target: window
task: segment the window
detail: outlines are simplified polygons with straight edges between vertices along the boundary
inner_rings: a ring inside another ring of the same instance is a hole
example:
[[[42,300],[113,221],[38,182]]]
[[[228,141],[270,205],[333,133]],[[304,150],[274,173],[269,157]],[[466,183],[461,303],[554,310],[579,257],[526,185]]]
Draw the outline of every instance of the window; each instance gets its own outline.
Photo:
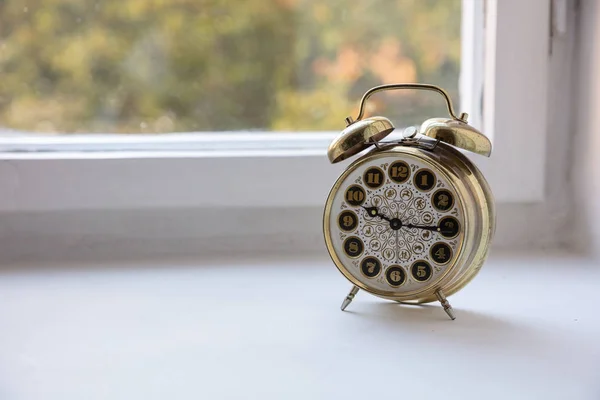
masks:
[[[0,136],[3,160],[0,181],[7,193],[0,201],[0,209],[9,211],[168,207],[320,207],[329,188],[346,164],[329,165],[324,154],[333,135],[343,128],[343,117],[351,115],[365,89],[393,77],[376,76],[369,68],[374,62],[362,64],[366,75],[356,76],[353,89],[320,91],[316,72],[333,70],[343,47],[336,47],[342,33],[327,33],[322,40],[329,52],[313,53],[311,57],[328,56],[314,69],[300,68],[301,62],[294,58],[294,84],[287,100],[270,99],[285,106],[285,112],[268,111],[269,121],[281,121],[280,116],[289,122],[241,124],[239,119],[226,121],[224,125],[198,125],[180,120],[177,113],[163,118],[166,107],[153,105],[148,109],[161,111],[149,118],[143,113],[116,113],[110,107],[110,90],[91,96],[102,111],[78,114],[83,121],[67,117],[63,128],[26,115],[18,122],[7,123],[15,109],[6,91],[8,87],[27,86],[37,80],[36,64],[21,63],[24,73],[31,73],[31,80],[6,78],[18,70],[7,65],[21,48],[7,44],[7,37],[14,35],[21,40],[33,40],[32,33],[12,20],[2,24],[1,123],[11,132]],[[388,18],[388,24],[373,24],[371,35],[360,35],[369,51],[378,51],[403,38],[389,37],[388,27],[419,36],[416,43],[434,32],[454,32],[461,45],[452,50],[436,46],[436,40],[451,40],[450,36],[435,35],[417,46],[438,49],[432,53],[447,59],[428,75],[415,75],[415,80],[444,84],[453,94],[457,109],[472,114],[471,120],[495,140],[492,158],[472,157],[489,180],[498,202],[536,202],[543,200],[548,67],[548,31],[549,7],[546,1],[489,0],[484,2],[465,0],[461,3],[443,1],[377,1],[354,3],[349,11],[348,2],[284,1],[253,1],[244,2],[244,7],[296,8],[294,19],[306,12],[300,32],[315,36],[322,27],[313,16],[323,13],[331,18]],[[444,104],[435,96],[427,93],[396,95],[391,93],[374,96],[370,113],[382,113],[400,125],[431,116],[445,116]],[[161,67],[152,57],[151,43],[162,43],[152,35],[127,57],[138,57],[121,67],[132,72],[132,79],[142,79],[148,71],[131,67],[145,64],[149,70]],[[231,89],[208,91],[199,103],[190,94],[190,104],[200,104],[190,115],[211,115],[201,110],[224,100],[237,100],[238,93]],[[33,104],[22,111],[62,117],[55,107],[37,105],[47,89],[43,84],[21,100]],[[25,8],[16,10],[16,3],[5,4],[0,18],[16,18],[19,11],[31,21],[35,3],[46,8],[61,1],[30,2]],[[148,99],[144,93],[159,90],[166,77],[134,84],[134,100],[141,104]],[[447,10],[454,6],[451,22],[430,9],[419,18],[406,12],[427,6]],[[151,3],[132,1],[114,11],[118,15],[146,9]],[[70,1],[59,16],[80,24],[91,23],[91,17],[78,21],[69,7],[85,7]],[[148,133],[187,131],[193,129],[212,133],[152,135]],[[48,49],[37,46],[22,60],[35,59]],[[88,135],[92,132],[120,132],[139,132],[135,135]],[[320,83],[327,87],[338,74],[326,72]],[[362,27],[361,23],[339,23],[338,29]],[[183,42],[201,37],[181,32]],[[462,72],[460,106],[458,102],[459,67]],[[190,93],[186,87],[187,79],[180,79],[181,93]],[[268,134],[272,129],[281,132],[294,128],[298,133]],[[230,133],[241,126],[259,131]],[[68,135],[49,135],[41,131],[72,132]],[[313,96],[325,96],[320,102],[306,101]],[[380,75],[396,68],[391,65],[379,70]],[[200,74],[192,64],[189,77]],[[62,44],[73,46],[77,38],[71,38]],[[396,57],[412,53],[403,47]],[[270,43],[257,46],[262,51],[269,50]],[[220,60],[221,70],[233,67]],[[76,93],[80,88],[72,87],[64,93]],[[323,112],[329,107],[339,107],[339,111]],[[70,103],[77,110],[83,100]],[[106,79],[116,72],[106,68]],[[123,121],[129,128],[114,128]],[[100,10],[113,2],[100,2]],[[263,89],[273,93],[274,83]],[[167,79],[179,80],[183,72]],[[244,20],[251,25],[259,17]],[[523,142],[535,143],[535,151]],[[318,4],[329,5],[317,12]],[[60,32],[74,28],[67,24]],[[65,106],[64,113],[76,112]],[[231,111],[220,115],[240,115]],[[138,26],[149,22],[143,17]],[[93,15],[95,5],[87,11]],[[226,135],[217,129],[228,129]],[[370,40],[378,45],[368,46]]]
[[[337,131],[347,115],[354,114],[361,95],[372,86],[392,82],[429,82],[445,87],[457,104],[460,67],[461,0],[373,0],[349,3],[339,0],[166,1],[114,0],[87,2],[64,0],[35,0],[26,2],[7,2],[0,13],[1,39],[0,127],[11,132],[66,133],[149,133],[247,131]],[[393,92],[380,95],[369,104],[371,112],[386,115],[404,125],[418,124],[431,115],[444,115],[444,104],[431,94]]]

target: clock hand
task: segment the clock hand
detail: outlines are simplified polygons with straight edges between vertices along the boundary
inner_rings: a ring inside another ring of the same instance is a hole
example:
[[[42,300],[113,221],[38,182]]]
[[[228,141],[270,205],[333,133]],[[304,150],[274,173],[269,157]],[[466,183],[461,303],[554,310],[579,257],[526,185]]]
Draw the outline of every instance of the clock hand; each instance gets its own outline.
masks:
[[[425,226],[419,225],[407,224],[401,226],[409,228],[414,228],[432,231],[434,232],[438,232],[443,234],[447,233],[450,234],[453,232],[449,231],[444,231],[438,226]]]
[[[380,214],[377,208],[378,207],[370,207],[360,206],[363,208],[367,211],[368,215],[374,217],[379,217],[389,222],[391,222],[391,219],[382,214]]]
[[[427,226],[408,224],[404,224],[401,226],[408,228],[414,228],[432,231],[440,231],[439,227],[437,226]]]
[[[395,241],[396,253],[396,262],[399,262],[398,257],[399,259],[399,245],[398,240],[399,230],[395,230],[395,235],[396,243]]]

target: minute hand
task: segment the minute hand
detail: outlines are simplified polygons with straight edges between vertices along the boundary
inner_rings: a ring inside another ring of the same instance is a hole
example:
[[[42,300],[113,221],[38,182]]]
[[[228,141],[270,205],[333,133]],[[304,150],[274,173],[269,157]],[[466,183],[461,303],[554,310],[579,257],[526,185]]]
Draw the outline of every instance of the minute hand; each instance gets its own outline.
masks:
[[[409,228],[415,228],[420,229],[427,230],[440,233],[442,236],[447,237],[446,235],[452,235],[452,231],[443,230],[438,226],[425,226],[409,224],[403,225],[403,226]]]
[[[405,224],[404,227],[409,228],[414,228],[432,231],[438,231],[440,230],[438,226],[426,226],[409,224]]]

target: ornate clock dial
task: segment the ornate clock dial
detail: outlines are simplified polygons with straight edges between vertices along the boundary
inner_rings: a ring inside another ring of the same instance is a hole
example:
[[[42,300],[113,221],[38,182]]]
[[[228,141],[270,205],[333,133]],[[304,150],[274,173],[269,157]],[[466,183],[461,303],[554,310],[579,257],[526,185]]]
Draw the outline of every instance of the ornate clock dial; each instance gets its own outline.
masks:
[[[331,196],[329,218],[329,229],[333,248],[344,269],[365,286],[380,292],[402,294],[421,291],[439,281],[454,264],[460,252],[464,238],[465,225],[461,201],[453,187],[443,173],[422,159],[406,154],[393,154],[370,159],[360,164],[348,173]]]

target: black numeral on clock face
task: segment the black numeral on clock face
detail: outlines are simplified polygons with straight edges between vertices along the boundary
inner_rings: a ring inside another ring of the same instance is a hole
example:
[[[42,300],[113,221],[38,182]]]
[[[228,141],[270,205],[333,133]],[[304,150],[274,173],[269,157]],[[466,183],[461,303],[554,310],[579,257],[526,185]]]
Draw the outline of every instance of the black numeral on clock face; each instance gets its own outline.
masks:
[[[392,286],[395,287],[401,286],[406,280],[406,274],[403,268],[397,265],[393,265],[387,269],[385,274],[387,282]]]
[[[388,170],[388,174],[391,180],[396,183],[404,183],[409,179],[410,175],[410,167],[406,162],[402,161],[396,161],[391,164]]]
[[[344,231],[349,232],[355,230],[358,224],[358,218],[356,214],[351,211],[347,210],[340,213],[338,217],[338,223],[340,228]]]
[[[419,190],[424,191],[429,191],[435,186],[436,182],[436,178],[434,174],[430,170],[424,169],[420,169],[415,173],[414,180],[414,184]]]
[[[449,262],[452,257],[452,250],[448,244],[440,242],[433,245],[430,250],[430,256],[433,261],[438,264],[445,264]]]
[[[357,237],[349,237],[344,241],[343,246],[345,252],[349,257],[354,258],[359,257],[362,253],[364,249],[364,245],[362,241]]]
[[[444,212],[449,210],[453,207],[454,203],[454,199],[452,194],[449,190],[445,189],[440,189],[433,194],[432,199],[432,203],[435,208],[440,211]]]
[[[430,279],[432,273],[432,269],[430,265],[426,261],[420,260],[412,264],[411,269],[411,274],[414,279],[420,282],[424,282]]]
[[[366,196],[366,192],[362,187],[357,185],[353,185],[346,190],[345,197],[346,202],[352,206],[358,206],[362,205],[365,200]]]
[[[367,257],[362,260],[360,265],[361,271],[366,277],[371,278],[378,276],[381,271],[381,263],[377,258],[373,257]]]
[[[460,231],[460,224],[457,219],[451,216],[448,216],[441,219],[438,226],[440,230],[440,233],[443,237],[448,239],[456,237]]]
[[[376,189],[383,185],[385,178],[384,172],[380,168],[376,167],[371,167],[364,172],[363,178],[365,185],[372,189]]]

